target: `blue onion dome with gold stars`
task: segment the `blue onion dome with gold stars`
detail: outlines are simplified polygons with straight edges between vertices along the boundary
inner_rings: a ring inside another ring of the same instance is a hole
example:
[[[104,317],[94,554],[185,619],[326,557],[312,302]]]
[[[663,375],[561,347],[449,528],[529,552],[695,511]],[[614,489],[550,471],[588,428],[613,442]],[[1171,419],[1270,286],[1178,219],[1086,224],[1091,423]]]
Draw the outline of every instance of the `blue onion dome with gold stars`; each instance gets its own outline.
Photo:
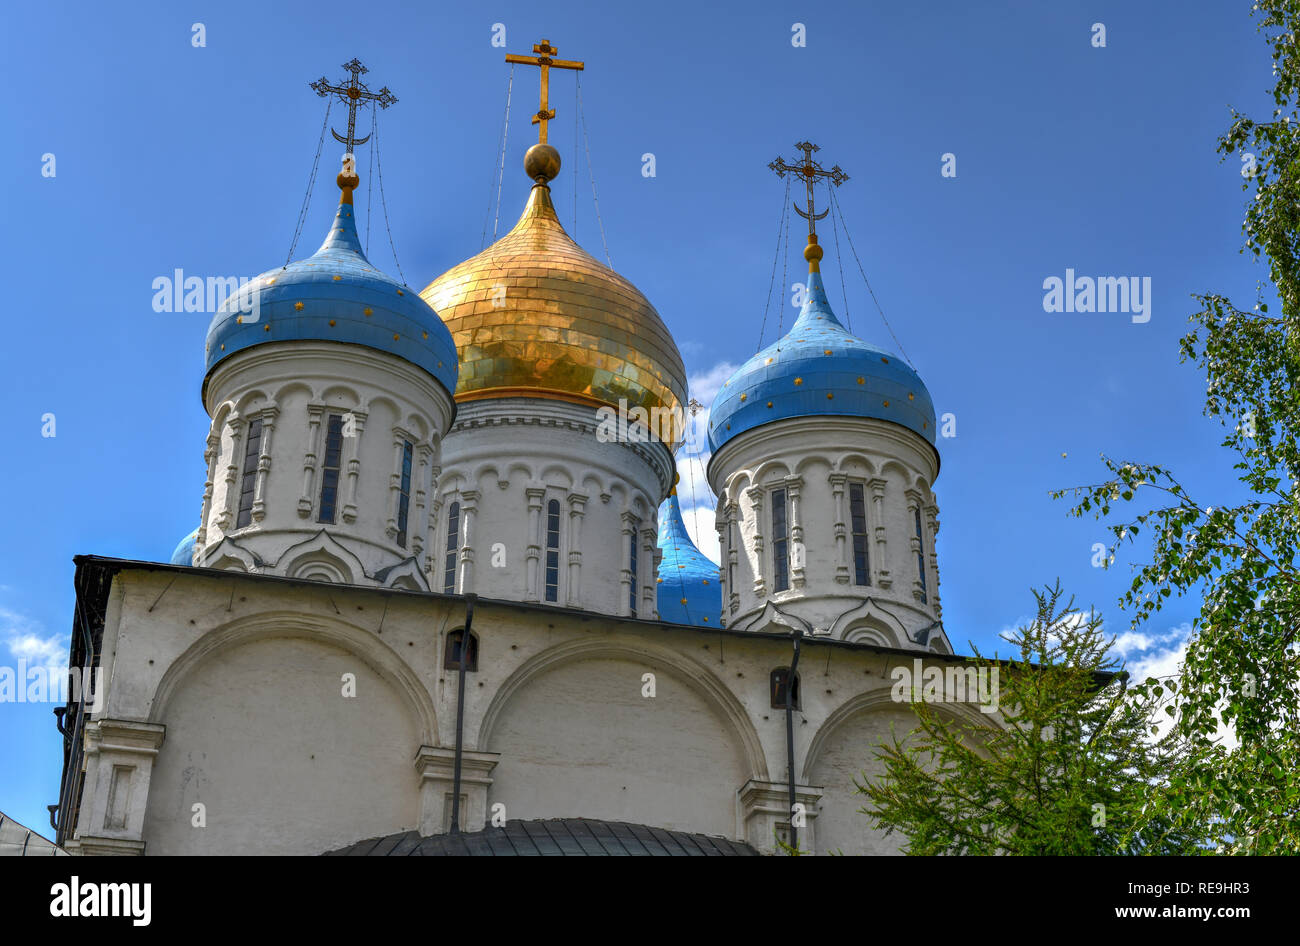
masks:
[[[329,341],[363,346],[390,354],[426,370],[449,394],[455,393],[459,365],[452,336],[434,310],[412,289],[393,279],[368,262],[356,230],[352,194],[359,181],[352,156],[347,155],[337,181],[343,192],[333,224],[321,247],[310,257],[262,274],[226,299],[211,323],[207,337],[205,386],[215,366],[237,352],[264,344],[291,341]]]
[[[722,600],[719,567],[695,546],[686,528],[675,489],[658,510],[658,544],[662,554],[657,577],[657,607],[662,621],[678,624],[719,627],[722,610]]]
[[[182,538],[173,551],[169,560],[170,564],[189,566],[193,564],[193,559],[197,538],[198,529],[196,527],[192,532]]]
[[[862,341],[845,329],[831,310],[818,267],[821,251],[813,234],[804,255],[810,262],[806,299],[789,333],[745,362],[723,386],[711,406],[708,439],[713,452],[741,434],[777,420],[819,416],[848,416],[879,419],[906,427],[935,446],[935,412],[930,395],[917,373],[900,357]]]

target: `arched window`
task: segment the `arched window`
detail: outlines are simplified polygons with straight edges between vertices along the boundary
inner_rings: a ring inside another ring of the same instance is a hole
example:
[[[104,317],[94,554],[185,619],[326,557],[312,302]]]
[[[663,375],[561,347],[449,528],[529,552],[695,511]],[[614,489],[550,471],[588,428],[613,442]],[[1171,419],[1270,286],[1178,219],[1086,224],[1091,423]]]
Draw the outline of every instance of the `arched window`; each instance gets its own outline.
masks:
[[[784,488],[772,491],[772,542],[774,571],[773,572],[773,591],[778,592],[789,589],[789,547],[787,521],[787,492]]]
[[[400,488],[398,500],[397,519],[397,544],[405,549],[407,544],[408,522],[413,450],[413,444],[409,441],[403,441],[400,477]]]
[[[851,529],[855,585],[870,585],[866,512],[864,486],[860,483],[850,483],[849,488]]]
[[[448,508],[448,516],[445,546],[444,583],[444,592],[449,594],[455,592],[455,585],[458,549],[460,508],[458,502],[453,501]]]
[[[343,417],[339,414],[330,414],[328,418],[319,507],[318,521],[324,523],[334,523],[340,474],[343,430]]]
[[[551,499],[547,506],[545,577],[545,601],[558,602],[558,597],[560,523],[560,505],[558,500]]]
[[[262,431],[262,419],[257,418],[250,421],[248,426],[240,490],[240,495],[236,528],[243,528],[251,523],[251,512],[254,496],[257,470],[260,454],[260,443]]]
[[[638,567],[638,532],[640,528],[640,522],[639,518],[632,518],[631,523],[631,532],[629,538],[630,565],[631,579],[629,587],[629,615],[636,616],[637,609]]]
[[[461,670],[461,651],[462,643],[464,639],[464,629],[457,629],[448,634],[444,657],[444,669],[451,670]],[[478,668],[478,637],[470,631],[465,671],[470,672],[476,672]]]
[[[770,675],[771,708],[785,709],[787,701],[787,683],[790,678],[790,672],[788,667],[774,669]],[[793,679],[793,684],[790,690],[790,697],[792,709],[801,710],[799,676],[797,672]]]

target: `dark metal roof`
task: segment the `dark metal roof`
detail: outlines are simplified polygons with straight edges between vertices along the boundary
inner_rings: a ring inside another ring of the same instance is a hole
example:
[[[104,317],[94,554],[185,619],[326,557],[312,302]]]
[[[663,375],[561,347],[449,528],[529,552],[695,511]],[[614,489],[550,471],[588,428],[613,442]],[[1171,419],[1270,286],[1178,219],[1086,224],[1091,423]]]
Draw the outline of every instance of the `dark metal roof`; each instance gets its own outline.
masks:
[[[571,818],[509,822],[503,827],[489,827],[479,832],[423,837],[413,831],[360,841],[347,847],[325,852],[325,856],[754,856],[759,853],[748,844],[723,838],[627,823]]]

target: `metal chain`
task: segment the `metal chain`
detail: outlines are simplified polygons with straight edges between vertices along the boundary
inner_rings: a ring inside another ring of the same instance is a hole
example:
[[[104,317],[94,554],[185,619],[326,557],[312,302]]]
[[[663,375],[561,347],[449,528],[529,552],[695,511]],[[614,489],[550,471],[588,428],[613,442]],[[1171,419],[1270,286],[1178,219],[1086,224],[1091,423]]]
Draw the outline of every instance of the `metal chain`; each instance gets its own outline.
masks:
[[[851,238],[851,233],[837,199],[832,192],[832,200],[837,208],[841,219],[844,223],[846,234],[846,239],[849,244],[855,260],[859,266],[860,272],[885,326],[898,349],[909,366],[915,368],[889,323],[865,273]]]
[[[782,254],[782,267],[783,277],[782,282],[783,292],[778,311],[778,325],[776,334],[778,346],[783,335],[783,325],[785,294],[788,290],[788,280],[789,226],[789,216],[788,211],[785,215],[785,235],[784,244],[785,248]]]
[[[499,214],[501,194],[501,183],[503,175],[512,91],[514,68],[512,64],[509,76],[505,109],[502,128],[500,152],[497,163],[493,170],[497,181],[495,186],[496,192],[496,218],[493,224],[493,238],[495,242],[499,221]],[[493,217],[493,186],[490,180],[489,195],[489,202],[485,215],[480,247],[481,251],[487,244],[487,224],[489,219]]]
[[[599,207],[594,178],[594,171],[591,161],[589,139],[582,104],[580,81],[574,74],[577,85],[577,94],[579,110],[579,117],[582,125],[583,137],[586,147],[586,155],[593,193],[593,202],[604,250],[609,268],[613,269]]]
[[[332,101],[327,101],[327,106],[320,136],[307,188],[300,211],[290,248],[284,265],[287,266],[291,261],[302,231],[317,173],[320,156],[322,152],[325,133],[329,125],[329,117]]]
[[[777,239],[769,285],[769,291],[764,310],[756,352],[761,350],[774,286],[776,268],[780,258],[782,231],[788,213],[790,181],[787,176],[785,195],[782,202],[782,212],[778,222]]]
[[[835,209],[835,202],[831,199],[830,204],[832,224],[836,243],[837,262],[841,283],[844,313],[846,325],[850,333],[852,332],[851,316],[849,310],[849,304],[845,285],[844,272],[836,222],[838,214]]]
[[[378,174],[379,187],[381,195],[381,206],[383,210],[385,223],[393,255],[395,265],[404,286],[408,285],[406,281],[397,256],[387,209],[382,174],[382,159],[379,149],[378,127],[376,118],[372,149],[373,147]]]
[[[373,184],[374,146],[370,150],[370,156],[367,183],[367,201],[365,253],[368,258],[370,249],[370,214],[372,198]],[[375,110],[372,105],[372,124],[371,137],[372,141],[375,130]]]

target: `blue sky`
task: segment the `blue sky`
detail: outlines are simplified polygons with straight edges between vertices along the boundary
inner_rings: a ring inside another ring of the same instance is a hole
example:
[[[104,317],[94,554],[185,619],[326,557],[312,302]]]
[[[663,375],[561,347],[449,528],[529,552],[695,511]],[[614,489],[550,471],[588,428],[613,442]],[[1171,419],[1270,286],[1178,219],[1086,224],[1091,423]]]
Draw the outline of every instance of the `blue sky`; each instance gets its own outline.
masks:
[[[1217,289],[1249,304],[1265,271],[1238,254],[1244,193],[1237,159],[1220,164],[1213,145],[1230,122],[1229,104],[1261,116],[1271,110],[1269,57],[1247,3],[1058,1],[574,4],[248,3],[25,4],[8,11],[2,52],[8,98],[4,117],[6,338],[0,353],[0,492],[10,503],[0,517],[0,665],[67,654],[74,553],[161,560],[198,521],[207,419],[199,399],[207,316],[153,312],[153,278],[174,272],[252,276],[284,262],[321,130],[324,103],[306,85],[356,55],[400,98],[381,118],[384,185],[393,237],[405,279],[418,288],[480,248],[494,177],[509,69],[502,52],[526,52],[545,35],[565,58],[585,59],[582,95],[601,214],[614,265],[652,300],[679,342],[699,398],[758,348],[784,186],[765,165],[806,137],[851,175],[838,194],[856,248],[887,317],[942,413],[956,415],[957,437],[941,440],[939,553],[945,625],[958,650],[993,648],[998,634],[1031,611],[1030,587],[1055,580],[1107,613],[1116,633],[1128,626],[1115,604],[1129,570],[1092,568],[1092,544],[1108,538],[1098,524],[1069,519],[1047,491],[1100,478],[1099,452],[1171,466],[1207,505],[1238,495],[1217,422],[1202,418],[1203,380],[1176,352],[1196,291]],[[56,800],[61,755],[49,705],[0,704],[0,810],[48,834],[45,805]],[[602,254],[583,147],[575,149],[573,74],[553,74],[551,138],[566,162],[553,190],[563,221],[594,256]],[[1126,314],[1044,313],[1043,279],[1077,274],[1151,278],[1151,320],[1138,325]],[[527,196],[520,156],[534,137],[537,71],[517,66],[501,210],[504,233]],[[332,215],[339,147],[328,141],[297,255],[317,247]],[[1126,640],[1135,660],[1166,661],[1198,602],[1173,602],[1145,641]],[[894,349],[846,247],[847,319],[859,336]],[[395,273],[375,193],[370,258]],[[822,266],[834,308],[846,317],[833,243]],[[794,315],[789,286],[769,315],[765,345]],[[792,228],[789,283],[801,276],[798,231]],[[940,176],[942,154],[956,155],[956,178]],[[506,25],[506,50],[490,45],[495,22]],[[1105,24],[1106,48],[1092,46],[1093,23]],[[193,23],[205,24],[206,47],[191,45]],[[44,414],[56,415],[56,437],[41,437]],[[806,47],[792,46],[792,24],[805,24]],[[656,177],[642,176],[643,154],[655,154]],[[55,154],[55,177],[41,176],[44,154]]]

